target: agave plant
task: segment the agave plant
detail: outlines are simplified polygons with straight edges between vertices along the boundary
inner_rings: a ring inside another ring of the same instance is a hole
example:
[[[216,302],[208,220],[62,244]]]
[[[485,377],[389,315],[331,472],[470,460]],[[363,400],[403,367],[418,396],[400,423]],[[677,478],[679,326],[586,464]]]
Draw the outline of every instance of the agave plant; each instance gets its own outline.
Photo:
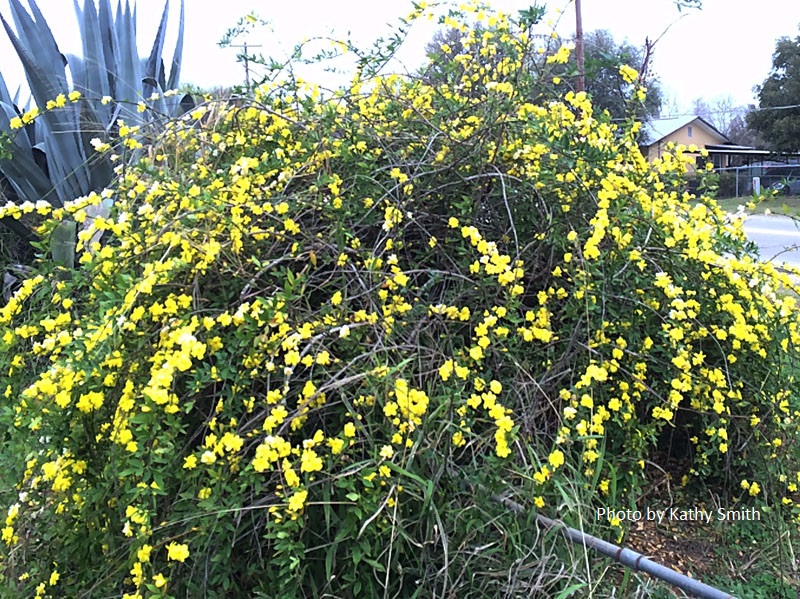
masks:
[[[168,76],[162,59],[169,6],[167,0],[151,51],[147,57],[140,59],[136,45],[136,8],[119,2],[114,13],[109,0],[100,0],[96,8],[94,0],[85,0],[83,8],[74,0],[82,41],[82,56],[61,53],[44,16],[34,0],[29,0],[30,13],[18,0],[10,0],[10,11],[15,27],[11,27],[1,13],[0,19],[24,68],[33,103],[41,110],[40,115],[20,129],[12,131],[11,122],[23,115],[16,95],[13,99],[0,75],[0,129],[10,140],[0,158],[0,191],[13,203],[46,201],[56,206],[106,187],[113,177],[113,169],[106,155],[95,152],[90,141],[96,137],[106,142],[113,137],[116,125],[121,118],[131,125],[142,124],[176,116],[193,104],[190,97],[165,97],[164,91],[176,89],[179,81],[184,29],[184,5],[182,0],[177,41]],[[25,237],[21,224],[0,221]],[[57,99],[61,99],[58,110],[44,110]],[[147,101],[148,110],[137,110],[137,103]]]

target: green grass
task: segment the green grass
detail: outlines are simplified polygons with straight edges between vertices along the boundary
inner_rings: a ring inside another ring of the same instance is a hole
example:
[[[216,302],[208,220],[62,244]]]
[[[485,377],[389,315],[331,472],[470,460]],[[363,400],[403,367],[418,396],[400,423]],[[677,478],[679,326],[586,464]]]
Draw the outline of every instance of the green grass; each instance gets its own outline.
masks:
[[[765,196],[761,199],[750,197],[717,198],[718,203],[726,212],[736,212],[739,206],[744,206],[746,214],[764,214],[766,210],[773,214],[777,214],[800,217],[800,196],[793,196],[778,195],[774,196]],[[748,203],[756,203],[754,208],[748,207]]]
[[[727,571],[719,571],[717,576],[711,576],[705,582],[719,585],[737,597],[759,599],[796,599],[800,582],[795,557],[798,550],[797,541],[789,525],[767,515],[766,521],[758,522],[754,521],[731,524],[718,523],[718,527],[728,529],[718,531],[720,539],[726,539],[716,547],[717,562],[728,564]]]

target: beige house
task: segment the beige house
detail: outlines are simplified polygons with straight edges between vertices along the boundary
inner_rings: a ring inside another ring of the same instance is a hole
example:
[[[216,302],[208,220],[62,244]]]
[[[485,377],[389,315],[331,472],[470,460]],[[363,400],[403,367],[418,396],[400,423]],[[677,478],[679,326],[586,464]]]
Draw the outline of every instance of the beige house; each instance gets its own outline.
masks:
[[[730,166],[732,156],[741,154],[746,148],[732,144],[728,138],[702,117],[692,115],[688,116],[650,120],[643,128],[643,133],[640,145],[642,152],[649,161],[653,161],[661,156],[669,143],[680,144],[688,147],[693,146],[697,148],[696,157],[700,156],[700,150],[707,150],[715,168],[724,168]]]

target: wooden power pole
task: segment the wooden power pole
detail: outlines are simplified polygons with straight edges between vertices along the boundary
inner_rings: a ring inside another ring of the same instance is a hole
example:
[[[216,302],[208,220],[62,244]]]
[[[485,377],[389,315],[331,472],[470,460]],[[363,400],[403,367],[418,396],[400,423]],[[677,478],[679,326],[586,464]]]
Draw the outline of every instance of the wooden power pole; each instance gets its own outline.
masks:
[[[250,87],[250,82],[249,59],[248,48],[259,48],[263,46],[259,45],[255,45],[249,46],[246,42],[241,45],[237,45],[233,44],[229,47],[239,48],[243,48],[246,83],[246,88],[249,93]]]
[[[576,48],[577,70],[577,92],[585,91],[584,66],[584,55],[583,32],[581,9],[581,0],[575,0],[576,20]]]

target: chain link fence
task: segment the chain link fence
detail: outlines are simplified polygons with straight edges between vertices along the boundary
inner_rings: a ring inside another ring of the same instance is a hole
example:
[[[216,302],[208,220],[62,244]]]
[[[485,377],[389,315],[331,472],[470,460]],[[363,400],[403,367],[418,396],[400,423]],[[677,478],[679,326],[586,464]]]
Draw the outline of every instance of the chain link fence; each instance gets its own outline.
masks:
[[[719,190],[717,196],[721,198],[730,197],[743,197],[752,195],[754,180],[757,176],[762,191],[772,188],[789,180],[800,179],[800,164],[788,164],[770,165],[756,164],[743,166],[719,168],[715,169],[719,176]],[[790,187],[786,187],[787,193]]]

